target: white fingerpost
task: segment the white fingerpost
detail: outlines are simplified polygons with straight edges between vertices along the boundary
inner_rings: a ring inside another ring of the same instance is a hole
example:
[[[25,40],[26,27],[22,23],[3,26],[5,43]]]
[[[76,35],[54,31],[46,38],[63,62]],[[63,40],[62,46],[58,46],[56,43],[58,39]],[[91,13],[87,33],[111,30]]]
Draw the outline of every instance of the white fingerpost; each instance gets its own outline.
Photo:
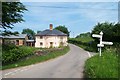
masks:
[[[101,47],[98,49],[100,49],[99,53],[100,51],[100,57],[101,55]]]
[[[102,45],[102,40],[103,32],[101,30],[100,35],[100,45]]]
[[[101,30],[100,35],[100,45],[102,45],[102,41],[103,33]],[[100,46],[100,57],[101,55],[101,47],[103,46]]]
[[[94,37],[100,38],[100,44],[97,44],[97,46],[99,50],[99,54],[101,57],[101,48],[104,47],[104,43],[106,45],[113,45],[113,43],[111,42],[102,41],[103,33],[101,30],[100,35],[94,34],[91,36]]]

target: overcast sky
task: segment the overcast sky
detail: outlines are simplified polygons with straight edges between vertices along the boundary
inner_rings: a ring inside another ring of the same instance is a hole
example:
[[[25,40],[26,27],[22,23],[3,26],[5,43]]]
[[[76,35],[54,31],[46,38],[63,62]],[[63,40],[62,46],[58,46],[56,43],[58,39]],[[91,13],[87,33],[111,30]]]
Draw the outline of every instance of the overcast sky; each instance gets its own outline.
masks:
[[[36,32],[38,30],[40,30],[41,31],[49,28],[49,24],[52,23],[54,27],[58,26],[59,25],[64,25],[69,29],[67,30],[71,31],[70,36],[72,37],[77,35],[81,33],[90,32],[93,28],[98,22],[106,22],[104,21],[111,22],[117,22],[118,20],[118,2],[23,2],[23,3],[26,7],[29,10],[24,13],[24,20],[26,21],[15,25],[14,31],[18,31],[21,32],[23,28],[28,28],[32,29]]]

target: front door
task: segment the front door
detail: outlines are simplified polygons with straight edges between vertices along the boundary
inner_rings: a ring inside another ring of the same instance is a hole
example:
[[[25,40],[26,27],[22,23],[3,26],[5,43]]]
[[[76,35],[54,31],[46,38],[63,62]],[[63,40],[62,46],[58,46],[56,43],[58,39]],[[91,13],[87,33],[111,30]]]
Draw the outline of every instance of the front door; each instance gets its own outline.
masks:
[[[53,42],[50,42],[50,48],[54,47],[53,46]]]
[[[16,45],[19,45],[19,40],[16,40]]]

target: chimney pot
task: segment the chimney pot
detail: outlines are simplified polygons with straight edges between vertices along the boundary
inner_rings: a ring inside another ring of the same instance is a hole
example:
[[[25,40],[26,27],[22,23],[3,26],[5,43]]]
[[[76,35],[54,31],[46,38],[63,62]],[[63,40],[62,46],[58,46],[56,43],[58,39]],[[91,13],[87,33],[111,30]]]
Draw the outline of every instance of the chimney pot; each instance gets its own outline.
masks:
[[[53,24],[50,24],[50,30],[54,29],[53,28]]]

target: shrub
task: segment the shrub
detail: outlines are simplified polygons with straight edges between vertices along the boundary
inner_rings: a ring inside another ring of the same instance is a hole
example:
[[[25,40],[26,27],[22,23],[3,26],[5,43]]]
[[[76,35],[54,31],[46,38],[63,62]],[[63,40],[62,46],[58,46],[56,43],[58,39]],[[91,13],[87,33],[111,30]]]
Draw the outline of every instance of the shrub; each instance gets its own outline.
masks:
[[[12,49],[18,48],[16,45],[12,44],[3,44],[2,47],[2,51],[8,51]]]
[[[35,48],[26,46],[18,46],[20,47],[13,45],[3,45],[4,47],[3,46],[2,57],[2,61],[3,65],[10,63],[12,63],[21,59],[28,56],[33,54],[34,50],[37,50]]]

